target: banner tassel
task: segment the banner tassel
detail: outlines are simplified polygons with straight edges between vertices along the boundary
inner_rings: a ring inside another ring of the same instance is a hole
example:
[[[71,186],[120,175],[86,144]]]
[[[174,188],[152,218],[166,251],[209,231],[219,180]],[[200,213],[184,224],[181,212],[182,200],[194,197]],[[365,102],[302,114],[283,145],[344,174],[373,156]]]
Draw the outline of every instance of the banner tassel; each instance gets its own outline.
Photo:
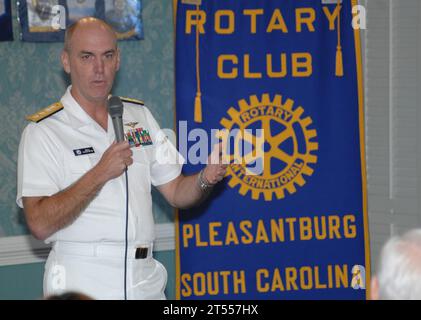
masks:
[[[194,112],[194,121],[197,123],[201,123],[202,121],[202,108],[201,97],[201,93],[197,91],[195,99]]]
[[[200,48],[199,27],[200,26],[196,25],[196,74],[197,88],[194,107],[194,121],[197,123],[202,123],[203,119],[202,118],[202,107],[201,94],[200,73]],[[199,5],[196,6],[197,14],[196,19],[199,19]]]
[[[337,21],[337,41],[336,62],[336,68],[335,75],[338,77],[343,77],[344,75],[343,60],[343,56],[341,44],[341,37],[340,26],[341,28],[340,21],[340,17],[341,9],[340,0],[338,0],[337,3],[338,16]]]
[[[337,47],[336,58],[336,71],[335,75],[338,77],[342,77],[344,76],[343,63],[343,56],[341,46],[339,46]]]

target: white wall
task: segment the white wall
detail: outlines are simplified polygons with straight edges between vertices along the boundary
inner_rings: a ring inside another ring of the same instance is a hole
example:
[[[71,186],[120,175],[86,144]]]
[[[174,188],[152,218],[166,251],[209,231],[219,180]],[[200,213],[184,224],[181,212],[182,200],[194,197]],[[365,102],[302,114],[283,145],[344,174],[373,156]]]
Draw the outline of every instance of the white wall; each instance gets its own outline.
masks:
[[[368,204],[372,265],[375,271],[379,252],[383,243],[392,235],[421,225],[420,203],[421,187],[421,173],[419,169],[421,162],[421,110],[420,97],[421,83],[420,78],[421,56],[421,0],[365,0],[367,12],[367,28],[364,32],[365,90],[366,142],[368,186]]]

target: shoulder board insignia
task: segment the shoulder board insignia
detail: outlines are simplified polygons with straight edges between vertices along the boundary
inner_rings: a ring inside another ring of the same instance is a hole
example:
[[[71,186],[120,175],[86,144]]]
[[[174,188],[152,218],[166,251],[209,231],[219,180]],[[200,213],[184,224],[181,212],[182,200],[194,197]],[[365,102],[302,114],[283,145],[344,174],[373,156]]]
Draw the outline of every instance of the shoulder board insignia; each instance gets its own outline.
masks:
[[[143,106],[144,106],[144,102],[140,100],[124,97],[120,97],[121,100],[125,102],[137,104]]]
[[[37,123],[60,111],[64,108],[64,107],[61,102],[57,102],[39,111],[34,114],[27,116],[26,117],[27,120]]]

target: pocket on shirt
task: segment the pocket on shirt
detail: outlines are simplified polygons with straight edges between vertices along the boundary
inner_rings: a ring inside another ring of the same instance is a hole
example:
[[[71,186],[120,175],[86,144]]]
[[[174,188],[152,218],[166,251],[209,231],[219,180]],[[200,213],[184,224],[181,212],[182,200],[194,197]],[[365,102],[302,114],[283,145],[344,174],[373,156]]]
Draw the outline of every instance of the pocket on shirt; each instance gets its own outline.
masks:
[[[85,155],[83,156],[75,157],[69,161],[69,166],[71,177],[74,181],[79,178],[89,170],[92,168],[91,160],[90,160],[89,156]]]
[[[133,153],[133,161],[136,163],[140,164],[149,165],[152,160],[153,156],[153,147],[151,146],[142,146],[140,147],[135,147],[131,148],[131,149]]]
[[[150,193],[151,189],[150,166],[148,161],[148,157],[146,152],[140,148],[133,148],[133,164],[129,168],[129,179],[134,179],[136,185],[140,187],[141,191]]]

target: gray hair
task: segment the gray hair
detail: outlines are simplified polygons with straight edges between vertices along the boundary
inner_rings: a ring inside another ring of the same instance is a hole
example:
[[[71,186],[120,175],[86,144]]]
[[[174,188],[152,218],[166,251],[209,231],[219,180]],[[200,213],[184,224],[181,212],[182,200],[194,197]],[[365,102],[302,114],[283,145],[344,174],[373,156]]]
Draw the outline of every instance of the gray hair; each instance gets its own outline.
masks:
[[[417,300],[421,299],[421,229],[416,229],[408,232],[401,236],[396,236],[389,239],[383,248],[380,256],[378,277],[379,285],[379,298],[385,300]]]

